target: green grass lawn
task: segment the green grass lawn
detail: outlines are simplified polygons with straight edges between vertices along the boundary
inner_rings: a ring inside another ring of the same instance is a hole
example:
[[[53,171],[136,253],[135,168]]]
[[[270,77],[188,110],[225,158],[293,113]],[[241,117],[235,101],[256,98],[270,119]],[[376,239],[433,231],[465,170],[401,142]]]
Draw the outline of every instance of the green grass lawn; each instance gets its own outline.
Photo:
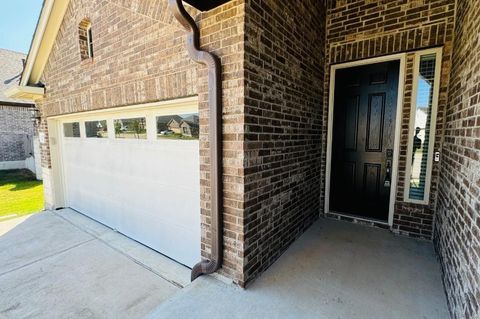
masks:
[[[8,170],[4,171],[0,171],[0,221],[37,212],[43,210],[44,201],[43,196],[43,186],[41,181],[37,181],[32,173],[27,170]]]

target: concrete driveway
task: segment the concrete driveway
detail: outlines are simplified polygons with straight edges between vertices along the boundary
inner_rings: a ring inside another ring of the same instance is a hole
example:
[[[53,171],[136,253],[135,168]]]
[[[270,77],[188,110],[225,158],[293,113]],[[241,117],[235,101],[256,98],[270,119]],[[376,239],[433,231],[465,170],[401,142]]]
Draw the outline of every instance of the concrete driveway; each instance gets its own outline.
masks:
[[[40,213],[20,220],[0,225],[0,318],[142,318],[189,283],[190,270],[130,239],[76,212],[67,209],[61,211]]]

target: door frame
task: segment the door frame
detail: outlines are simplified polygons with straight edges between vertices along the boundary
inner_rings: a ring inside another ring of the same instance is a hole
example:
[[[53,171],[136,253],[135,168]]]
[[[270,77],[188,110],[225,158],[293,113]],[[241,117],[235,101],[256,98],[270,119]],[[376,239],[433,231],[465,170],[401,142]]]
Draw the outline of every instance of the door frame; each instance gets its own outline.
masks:
[[[374,222],[380,224],[393,225],[394,208],[398,182],[398,172],[400,141],[400,136],[402,119],[405,77],[405,71],[406,53],[400,53],[391,55],[349,62],[339,64],[331,65],[330,74],[328,114],[327,147],[325,185],[324,210],[324,214],[333,214],[370,222]],[[394,61],[398,60],[400,62],[399,69],[399,77],[397,95],[397,103],[395,127],[394,148],[394,153],[392,167],[392,183],[390,191],[388,220],[387,222],[344,214],[340,214],[335,212],[330,212],[329,202],[330,198],[331,165],[332,147],[333,123],[336,70],[384,62]]]

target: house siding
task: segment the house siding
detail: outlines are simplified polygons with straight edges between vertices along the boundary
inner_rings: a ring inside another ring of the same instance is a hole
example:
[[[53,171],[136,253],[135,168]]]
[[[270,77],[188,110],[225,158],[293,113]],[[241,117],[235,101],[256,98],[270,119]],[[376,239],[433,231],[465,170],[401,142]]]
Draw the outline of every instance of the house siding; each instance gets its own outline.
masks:
[[[245,255],[244,260],[245,285],[250,282],[270,266],[319,216],[320,209],[321,117],[323,95],[325,15],[327,10],[321,1],[251,0],[246,2],[245,43],[245,173]]]
[[[457,1],[454,48],[448,99],[442,156],[434,240],[442,265],[448,301],[453,318],[480,318],[480,37],[480,8],[476,0]]]
[[[327,17],[325,92],[322,143],[323,147],[322,166],[322,190],[325,189],[328,103],[330,76],[330,65],[399,53],[407,53],[406,61],[403,103],[401,117],[400,145],[397,189],[392,230],[397,233],[431,240],[432,236],[435,205],[437,193],[439,172],[439,163],[433,163],[430,196],[428,205],[415,204],[404,201],[404,192],[409,132],[409,123],[412,97],[414,52],[422,49],[439,46],[443,48],[442,67],[434,149],[439,150],[443,130],[444,114],[447,100],[449,69],[450,71],[454,22],[455,0],[400,0],[386,1],[352,0],[346,1],[338,0],[330,2]],[[324,191],[322,191],[321,204],[324,208]]]
[[[26,151],[31,150],[33,153],[32,143],[34,135],[34,124],[31,117],[32,107],[27,106],[21,106],[1,105],[0,101],[0,162],[21,161],[25,160],[29,155]]]

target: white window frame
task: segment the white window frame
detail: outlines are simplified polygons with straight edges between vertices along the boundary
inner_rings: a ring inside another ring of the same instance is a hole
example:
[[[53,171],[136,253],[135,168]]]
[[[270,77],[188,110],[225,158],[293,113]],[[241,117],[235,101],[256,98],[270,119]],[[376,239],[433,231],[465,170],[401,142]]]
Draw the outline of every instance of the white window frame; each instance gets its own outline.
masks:
[[[430,200],[430,195],[431,179],[433,164],[433,153],[434,153],[438,105],[443,51],[441,47],[424,50],[422,50],[415,53],[414,62],[412,93],[410,113],[407,152],[404,191],[404,200],[405,202],[428,205]],[[435,72],[431,113],[429,139],[427,158],[427,164],[425,182],[424,196],[423,200],[413,199],[409,198],[410,190],[410,179],[412,167],[411,161],[413,150],[413,140],[415,133],[415,127],[417,95],[419,79],[419,69],[421,56],[428,55],[431,54],[436,54],[435,67]]]

